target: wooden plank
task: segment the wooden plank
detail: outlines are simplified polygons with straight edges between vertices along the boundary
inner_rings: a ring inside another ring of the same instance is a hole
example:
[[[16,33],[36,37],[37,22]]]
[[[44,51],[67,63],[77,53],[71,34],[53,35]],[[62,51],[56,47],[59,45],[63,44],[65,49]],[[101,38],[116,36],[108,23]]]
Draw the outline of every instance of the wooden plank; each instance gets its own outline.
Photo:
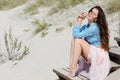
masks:
[[[76,80],[79,78],[79,80],[83,79],[81,80],[87,80],[89,79],[85,76],[81,74],[80,74],[73,79]],[[69,68],[63,68],[68,71],[69,71]]]
[[[120,45],[120,37],[115,37],[114,40],[116,40],[119,47]]]
[[[114,40],[119,41],[120,41],[120,38],[119,37],[115,37]]]
[[[53,73],[54,71],[59,78],[59,80],[90,80],[88,78],[80,74],[78,76],[71,78],[70,79],[67,75],[69,74],[69,68],[63,68],[59,69],[53,69]],[[111,61],[112,67],[108,76],[108,77],[119,69],[120,69],[120,65]]]
[[[119,64],[120,64],[120,47],[112,47],[114,48],[110,48],[109,52],[110,54],[109,55],[111,60]]]
[[[110,74],[120,68],[120,66],[115,66],[111,67],[109,74]]]
[[[120,59],[120,47],[112,47],[114,48],[110,48],[109,52],[110,52],[119,56]]]
[[[74,78],[70,78],[67,76],[69,73],[69,68],[62,68],[60,69],[53,69],[53,72],[55,72],[59,78],[61,80],[88,80],[85,76],[81,75],[73,77]]]

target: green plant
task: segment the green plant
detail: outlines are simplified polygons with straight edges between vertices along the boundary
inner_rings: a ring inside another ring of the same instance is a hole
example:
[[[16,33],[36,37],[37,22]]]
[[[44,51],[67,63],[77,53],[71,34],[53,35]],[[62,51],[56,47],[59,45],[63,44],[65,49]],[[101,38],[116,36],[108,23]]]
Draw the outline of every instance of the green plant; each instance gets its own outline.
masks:
[[[67,9],[71,7],[74,7],[75,5],[79,4],[85,0],[50,0],[49,2],[48,0],[36,0],[36,2],[32,4],[29,5],[24,11],[25,13],[30,13],[32,15],[37,13],[37,10],[39,7],[43,6],[43,7],[49,7],[49,6],[52,6],[55,5],[54,7],[52,7],[52,9],[49,11],[49,13],[47,14],[51,15],[58,12],[59,11],[63,9]],[[55,5],[56,4],[56,5]]]
[[[38,8],[36,4],[31,4],[25,8],[24,11],[25,14],[28,13],[31,15],[33,15],[39,12],[37,10]]]
[[[49,0],[51,1],[45,0],[37,0],[36,3],[36,5],[40,6],[38,7],[43,6],[48,7],[52,5],[58,1],[56,0]]]
[[[47,30],[48,29],[48,25],[45,21],[41,22],[39,21],[41,20],[35,19],[36,20],[32,22],[35,26],[36,24],[36,30],[35,28],[34,34],[38,34],[40,32],[44,30]]]
[[[14,38],[12,32],[11,27],[8,32],[6,32],[4,37],[6,50],[7,50],[8,58],[7,56],[8,60],[14,60],[12,61],[17,60],[21,60],[23,57],[24,56],[29,53],[29,47],[25,46],[22,42],[23,41],[20,41],[16,38]]]
[[[51,15],[60,11],[58,6],[60,5],[55,6],[57,7],[52,7],[52,8],[48,13],[48,15]]]
[[[7,56],[3,54],[3,52],[1,50],[1,44],[0,46],[0,63],[5,63],[6,59],[7,61]]]
[[[0,10],[8,10],[12,8],[14,8],[23,4],[29,0],[0,0]]]
[[[73,26],[73,23],[71,21],[67,21],[68,26],[71,27]]]
[[[78,4],[82,3],[82,2],[86,0],[58,0],[57,6],[56,4],[49,12],[49,15],[51,15],[60,11],[60,10],[67,9],[71,7],[73,7],[77,5]]]
[[[29,32],[31,30],[27,29],[24,29],[24,32]]]
[[[58,27],[57,29],[56,27],[56,32],[60,32],[64,30],[64,27]]]
[[[28,6],[24,9],[24,13],[30,13],[28,14],[33,15],[37,13],[39,12],[37,11],[39,7],[44,6],[45,7],[50,6],[54,4],[55,1],[56,3],[56,0],[50,0],[52,1],[44,0],[36,0],[36,2],[31,4],[28,5],[30,6]]]
[[[120,11],[120,4],[119,0],[110,0],[107,5],[107,9],[106,7],[107,13],[111,13]]]
[[[48,33],[49,32],[44,31],[41,33],[41,37],[45,37]]]

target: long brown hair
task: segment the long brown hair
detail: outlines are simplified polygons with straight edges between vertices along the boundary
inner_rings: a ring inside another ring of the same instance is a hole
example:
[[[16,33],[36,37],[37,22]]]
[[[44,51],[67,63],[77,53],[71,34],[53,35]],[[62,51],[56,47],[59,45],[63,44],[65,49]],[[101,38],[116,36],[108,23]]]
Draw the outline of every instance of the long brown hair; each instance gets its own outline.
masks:
[[[98,10],[98,16],[96,21],[95,21],[97,24],[100,30],[100,35],[101,45],[103,49],[108,51],[109,49],[109,31],[108,26],[105,15],[103,9],[99,6],[95,6],[89,10],[89,12],[93,11],[91,10],[95,8]]]

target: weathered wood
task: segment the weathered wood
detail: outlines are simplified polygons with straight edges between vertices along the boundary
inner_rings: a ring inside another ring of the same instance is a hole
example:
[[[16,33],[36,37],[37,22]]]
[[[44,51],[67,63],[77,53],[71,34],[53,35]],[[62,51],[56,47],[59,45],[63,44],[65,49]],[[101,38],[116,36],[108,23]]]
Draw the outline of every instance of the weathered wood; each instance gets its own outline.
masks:
[[[119,47],[120,45],[120,37],[115,37],[114,40],[116,40]]]
[[[119,37],[115,37],[114,40],[120,41],[120,38]]]
[[[63,68],[59,69],[53,69],[53,73],[54,71],[59,78],[59,80],[90,80],[88,78],[82,75],[81,74],[75,77],[71,78],[70,79],[67,75],[69,74],[69,68]],[[119,68],[120,70],[120,65],[113,62],[110,63],[112,63],[112,67],[108,76],[108,77],[112,75],[110,74],[113,74],[114,73],[115,75],[115,70],[116,72]]]
[[[109,55],[111,60],[115,62],[120,64],[120,47],[116,47],[118,48],[115,47],[114,48],[110,48],[109,52],[110,54]]]
[[[113,66],[112,68],[111,66],[110,73],[108,74],[110,74],[120,68],[120,66]]]
[[[112,75],[111,74],[117,74],[115,72],[117,71],[118,72],[120,71],[120,47],[117,47],[117,48],[110,48],[109,53],[110,53],[110,59],[113,60],[111,61],[112,64],[112,68],[111,68],[109,75],[108,75],[107,80],[109,79],[109,76],[111,77]],[[53,69],[53,72],[55,72],[59,78],[59,80],[90,80],[88,78],[80,74],[80,75],[76,76],[72,78],[68,77],[67,75],[69,74],[69,68]],[[112,61],[114,61],[113,63]],[[116,62],[115,64],[114,62]],[[114,80],[116,80],[115,78]],[[117,64],[118,63],[118,64]],[[118,70],[119,70],[119,71]]]
[[[67,76],[69,73],[69,68],[62,68],[60,69],[53,69],[53,72],[55,72],[59,78],[59,80],[89,80],[87,78],[82,75],[74,76],[76,77],[71,78]]]

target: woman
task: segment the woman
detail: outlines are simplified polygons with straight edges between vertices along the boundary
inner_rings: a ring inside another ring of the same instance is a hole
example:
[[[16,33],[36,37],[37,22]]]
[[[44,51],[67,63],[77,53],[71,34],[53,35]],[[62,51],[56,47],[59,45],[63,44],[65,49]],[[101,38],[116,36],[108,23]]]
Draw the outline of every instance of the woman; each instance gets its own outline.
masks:
[[[80,72],[85,71],[87,72],[90,79],[91,80],[104,80],[107,75],[108,75],[110,68],[110,62],[108,54],[109,46],[109,32],[108,27],[105,16],[104,12],[100,6],[95,6],[89,10],[88,14],[83,13],[79,15],[76,21],[76,23],[74,27],[73,26],[73,31],[72,35],[73,37],[71,42],[70,59],[70,72],[69,77],[73,77],[79,73]],[[86,17],[88,21],[88,23],[81,26],[82,22]],[[79,66],[78,64],[79,61]],[[80,62],[79,60],[80,58]]]

